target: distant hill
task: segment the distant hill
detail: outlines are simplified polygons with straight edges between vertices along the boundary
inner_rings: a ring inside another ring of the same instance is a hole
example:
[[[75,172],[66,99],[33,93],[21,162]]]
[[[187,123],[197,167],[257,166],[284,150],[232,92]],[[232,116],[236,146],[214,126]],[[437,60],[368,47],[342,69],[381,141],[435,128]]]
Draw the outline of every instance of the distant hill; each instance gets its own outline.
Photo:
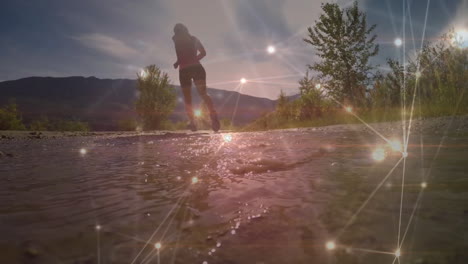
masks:
[[[23,120],[27,123],[42,116],[46,116],[50,119],[70,119],[88,122],[93,130],[114,130],[118,128],[118,122],[122,120],[136,117],[134,102],[136,98],[136,80],[124,79],[100,79],[93,77],[66,77],[62,78],[44,77],[30,77],[17,80],[0,82],[0,105],[7,103],[10,99],[14,99],[23,116]],[[230,91],[208,88],[208,91],[214,102],[220,118],[232,119],[237,100],[239,97],[237,110],[233,120],[235,124],[245,124],[274,109],[275,101],[269,99],[250,96]],[[176,109],[171,117],[172,121],[185,120],[185,113],[180,88],[175,86],[178,98]],[[196,89],[192,88],[194,107],[199,105],[200,101]]]

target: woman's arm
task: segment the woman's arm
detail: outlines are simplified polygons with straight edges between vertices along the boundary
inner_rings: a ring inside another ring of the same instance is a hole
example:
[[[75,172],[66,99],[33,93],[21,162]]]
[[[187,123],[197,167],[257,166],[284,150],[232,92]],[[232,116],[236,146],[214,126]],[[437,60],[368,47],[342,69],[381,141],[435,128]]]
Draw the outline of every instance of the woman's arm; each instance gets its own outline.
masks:
[[[173,65],[175,70],[176,69],[177,69],[179,65],[179,56],[176,44],[175,45],[175,40],[173,36],[172,40],[173,38],[174,45],[175,47],[177,60],[176,61]]]
[[[199,53],[197,56],[197,59],[200,60],[206,56],[206,51],[204,47],[198,39],[196,39],[196,48]]]

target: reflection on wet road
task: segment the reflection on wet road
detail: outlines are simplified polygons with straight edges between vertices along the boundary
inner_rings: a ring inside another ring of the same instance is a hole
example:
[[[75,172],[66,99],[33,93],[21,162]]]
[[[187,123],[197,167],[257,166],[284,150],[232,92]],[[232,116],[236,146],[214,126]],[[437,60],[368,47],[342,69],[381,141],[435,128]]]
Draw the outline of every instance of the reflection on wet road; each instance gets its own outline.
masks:
[[[89,137],[37,140],[4,141],[2,148],[16,155],[0,160],[1,185],[0,190],[0,253],[7,263],[271,263],[375,263],[380,260],[391,263],[395,257],[391,254],[396,248],[402,169],[400,164],[385,182],[381,182],[401,157],[401,153],[385,149],[383,162],[372,159],[379,138],[347,131],[305,129],[250,133],[214,134],[169,134],[165,136]],[[455,230],[468,227],[467,214],[467,182],[459,177],[467,167],[463,160],[467,148],[448,148],[432,163],[437,147],[422,148],[410,145],[406,168],[405,202],[403,208],[402,227],[406,228],[411,216],[414,223],[407,231],[407,246],[402,246],[402,260],[409,250],[408,259],[426,259],[426,253],[450,239],[449,246],[453,252],[438,252],[441,257],[460,255],[456,249],[463,246],[463,236]],[[427,184],[427,190],[416,213],[412,214],[421,186],[421,177],[430,167],[433,173]],[[349,221],[379,184],[380,188],[353,221]],[[336,240],[336,249],[327,251],[325,243]],[[453,138],[447,144],[465,144],[468,140]],[[439,143],[438,139],[427,138],[427,142]],[[434,233],[425,233],[422,227],[431,229]]]

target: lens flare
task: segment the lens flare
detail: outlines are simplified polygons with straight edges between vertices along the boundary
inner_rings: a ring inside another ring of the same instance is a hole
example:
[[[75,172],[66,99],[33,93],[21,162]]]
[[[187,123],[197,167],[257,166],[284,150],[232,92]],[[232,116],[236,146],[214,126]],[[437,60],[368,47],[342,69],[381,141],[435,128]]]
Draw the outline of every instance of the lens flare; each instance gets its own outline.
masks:
[[[200,109],[196,109],[194,112],[195,117],[201,117],[202,115],[202,110]]]
[[[267,52],[270,54],[272,54],[276,52],[276,50],[274,46],[271,45],[267,47]]]
[[[345,109],[347,112],[351,113],[353,109],[352,108],[351,106],[346,106]]]
[[[232,135],[230,134],[224,134],[223,137],[224,141],[227,142],[227,143],[232,141]]]
[[[468,47],[468,30],[462,29],[460,29],[456,31],[453,37],[452,43],[459,46],[460,48],[467,47]]]
[[[197,177],[193,177],[192,180],[192,184],[195,184],[199,182],[197,181],[199,181]]]
[[[400,249],[397,249],[394,254],[396,257],[400,257],[401,256],[401,252]]]
[[[385,159],[386,155],[385,150],[382,148],[378,148],[373,152],[372,157],[373,159],[377,161],[381,161]]]
[[[155,243],[155,248],[159,250],[161,247],[162,246],[160,242],[156,242],[158,243]]]
[[[409,157],[408,156],[408,152],[404,151],[403,153],[402,151],[402,156],[405,158]]]
[[[315,86],[316,89],[320,89],[321,88],[321,84],[319,83],[318,82]]]
[[[396,139],[394,139],[389,142],[390,147],[395,151],[397,151],[401,152],[403,149],[402,145],[400,141]]]
[[[145,69],[141,69],[140,72],[139,76],[140,75],[143,79],[144,78],[147,76],[147,73]]]
[[[403,42],[401,38],[396,38],[394,41],[395,46],[399,47],[400,46],[401,46]]]
[[[241,84],[244,84],[248,81],[244,78],[241,78],[240,80]]]
[[[95,228],[97,231],[101,230],[101,226],[100,225],[96,225]]]
[[[83,155],[87,154],[87,150],[85,148],[81,148],[80,150],[80,154]]]
[[[427,189],[427,183],[426,182],[422,182],[421,184],[421,188],[425,189],[426,187]]]
[[[329,250],[334,250],[336,247],[336,245],[334,241],[328,241],[325,246],[326,246],[326,249]]]

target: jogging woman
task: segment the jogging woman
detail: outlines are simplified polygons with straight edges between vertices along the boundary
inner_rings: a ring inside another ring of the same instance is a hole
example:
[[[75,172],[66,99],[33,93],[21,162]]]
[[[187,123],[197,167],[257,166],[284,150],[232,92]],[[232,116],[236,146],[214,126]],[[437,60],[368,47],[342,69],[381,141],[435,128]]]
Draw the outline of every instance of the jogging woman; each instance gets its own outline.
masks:
[[[206,56],[206,52],[200,41],[195,37],[191,35],[185,25],[179,23],[174,26],[174,34],[173,39],[177,56],[177,60],[174,64],[175,69],[179,68],[179,78],[181,87],[184,97],[186,113],[189,119],[189,123],[188,128],[193,131],[197,130],[194,120],[194,115],[192,105],[191,91],[192,81],[194,82],[200,96],[205,103],[210,113],[213,131],[217,132],[220,128],[220,124],[210,96],[207,94],[206,79],[206,73],[204,68],[200,63],[201,59]]]

